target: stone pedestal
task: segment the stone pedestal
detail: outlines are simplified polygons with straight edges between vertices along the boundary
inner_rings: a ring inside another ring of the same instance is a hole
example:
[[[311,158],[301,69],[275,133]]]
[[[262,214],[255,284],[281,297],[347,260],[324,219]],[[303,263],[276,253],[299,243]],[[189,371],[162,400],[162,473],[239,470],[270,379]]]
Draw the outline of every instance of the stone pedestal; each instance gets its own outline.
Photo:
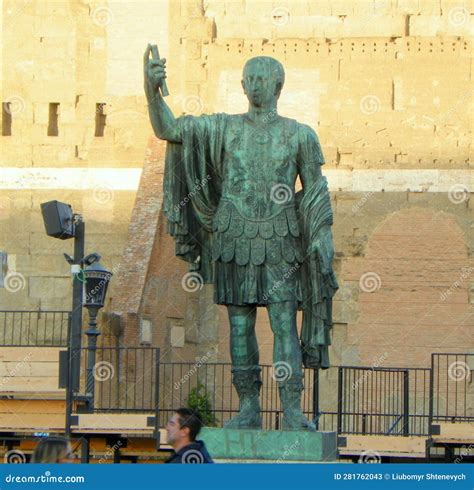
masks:
[[[337,432],[323,432],[262,430],[238,429],[203,428],[198,437],[204,441],[213,459],[226,461],[239,460],[243,462],[332,462],[337,461]]]

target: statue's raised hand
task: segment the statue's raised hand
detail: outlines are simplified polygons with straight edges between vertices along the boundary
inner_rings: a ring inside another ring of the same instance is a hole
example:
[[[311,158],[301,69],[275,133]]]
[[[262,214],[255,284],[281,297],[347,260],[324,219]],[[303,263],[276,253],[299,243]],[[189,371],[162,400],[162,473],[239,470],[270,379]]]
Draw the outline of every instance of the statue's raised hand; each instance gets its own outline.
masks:
[[[143,60],[144,66],[144,86],[146,95],[149,100],[155,96],[166,78],[166,58],[158,59],[154,57],[150,58],[150,53],[154,54],[152,47],[149,43],[145,51]]]

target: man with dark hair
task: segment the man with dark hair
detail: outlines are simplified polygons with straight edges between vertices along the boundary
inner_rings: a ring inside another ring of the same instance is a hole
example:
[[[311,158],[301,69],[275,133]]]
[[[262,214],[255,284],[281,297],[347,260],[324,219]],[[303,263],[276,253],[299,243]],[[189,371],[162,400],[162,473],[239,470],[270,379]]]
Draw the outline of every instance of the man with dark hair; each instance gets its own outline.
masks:
[[[181,408],[176,410],[172,417],[168,422],[166,427],[167,431],[167,441],[173,448],[175,452],[172,456],[165,461],[166,463],[189,464],[214,463],[206,448],[203,441],[195,440],[202,426],[202,422],[199,413],[193,410],[186,408]]]

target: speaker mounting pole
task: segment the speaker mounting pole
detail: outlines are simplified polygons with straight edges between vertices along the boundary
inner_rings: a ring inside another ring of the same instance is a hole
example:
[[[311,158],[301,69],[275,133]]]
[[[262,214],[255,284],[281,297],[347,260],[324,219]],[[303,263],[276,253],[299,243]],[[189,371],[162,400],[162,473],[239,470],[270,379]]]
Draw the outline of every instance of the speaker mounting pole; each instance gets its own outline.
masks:
[[[73,274],[72,308],[70,338],[71,358],[71,388],[73,392],[79,392],[80,366],[81,338],[82,332],[82,309],[83,291],[82,274]],[[80,267],[80,272],[82,272],[83,263],[83,259],[85,251],[85,223],[80,215],[74,213],[74,253],[73,260],[75,265]]]

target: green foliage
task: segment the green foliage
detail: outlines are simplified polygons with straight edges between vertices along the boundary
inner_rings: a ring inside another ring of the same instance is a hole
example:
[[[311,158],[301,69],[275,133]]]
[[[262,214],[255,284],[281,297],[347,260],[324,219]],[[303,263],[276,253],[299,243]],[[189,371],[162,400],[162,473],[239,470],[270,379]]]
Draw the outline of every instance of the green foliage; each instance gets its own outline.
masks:
[[[187,401],[187,406],[190,408],[199,412],[204,426],[215,427],[217,421],[215,415],[212,411],[212,406],[211,402],[210,397],[205,387],[202,383],[198,383],[197,386],[190,391]]]

